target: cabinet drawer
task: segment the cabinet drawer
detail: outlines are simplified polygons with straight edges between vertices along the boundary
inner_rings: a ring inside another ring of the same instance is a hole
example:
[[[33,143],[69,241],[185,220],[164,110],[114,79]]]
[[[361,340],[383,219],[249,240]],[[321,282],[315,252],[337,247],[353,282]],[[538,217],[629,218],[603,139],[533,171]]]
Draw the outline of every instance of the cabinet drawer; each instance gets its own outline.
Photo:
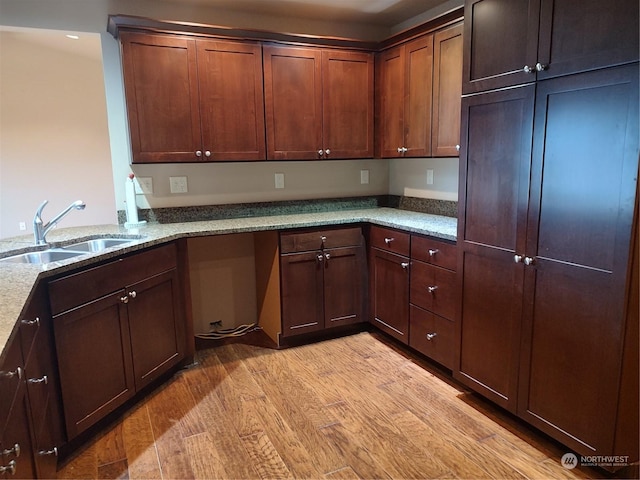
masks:
[[[412,235],[411,242],[411,258],[442,267],[451,270],[455,271],[457,262],[456,253],[456,244],[434,239],[430,237],[425,237]]]
[[[19,329],[20,339],[24,359],[26,362],[30,355],[32,346],[39,331],[42,330],[41,323],[46,322],[49,317],[48,303],[46,297],[46,284],[40,282],[36,288],[32,297],[25,311],[21,316]]]
[[[164,272],[177,266],[177,255],[175,243],[171,243],[163,246],[132,255],[106,264],[80,271],[53,281],[49,283],[49,292],[52,314],[56,315],[73,308],[116,291],[143,279]]]
[[[389,229],[381,227],[373,226],[370,231],[370,240],[371,246],[408,257],[410,253],[410,234],[396,230]]]
[[[437,362],[450,369],[453,369],[454,353],[454,323],[444,318],[422,309],[414,305],[410,305],[410,312],[409,345]]]
[[[456,273],[417,261],[413,261],[411,267],[410,294],[410,302],[444,317],[453,320],[455,317],[459,296],[457,290]]]
[[[361,227],[355,228],[332,229],[290,233],[284,233],[280,235],[281,253],[288,253],[301,252],[341,247],[356,246],[363,244]]]
[[[34,348],[25,366],[25,376],[32,415],[33,426],[36,432],[41,432],[49,399],[54,372],[52,370],[54,363],[48,341],[49,339],[39,337],[36,341],[37,348]],[[38,336],[43,335],[45,331],[39,331]]]

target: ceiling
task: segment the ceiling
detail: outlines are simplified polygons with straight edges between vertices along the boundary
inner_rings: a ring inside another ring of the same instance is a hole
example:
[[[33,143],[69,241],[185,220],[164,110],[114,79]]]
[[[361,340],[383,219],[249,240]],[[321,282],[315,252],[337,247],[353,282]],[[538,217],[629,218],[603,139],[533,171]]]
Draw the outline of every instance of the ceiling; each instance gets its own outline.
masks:
[[[267,15],[281,17],[290,17],[347,23],[365,23],[388,27],[392,27],[445,3],[448,0],[165,0],[166,3],[204,7],[216,8],[258,15]]]

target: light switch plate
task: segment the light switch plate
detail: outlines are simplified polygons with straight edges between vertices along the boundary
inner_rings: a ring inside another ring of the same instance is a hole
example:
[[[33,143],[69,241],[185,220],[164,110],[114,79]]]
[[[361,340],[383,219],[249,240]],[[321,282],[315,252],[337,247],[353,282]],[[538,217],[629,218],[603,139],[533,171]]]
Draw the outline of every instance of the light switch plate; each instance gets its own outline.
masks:
[[[284,173],[275,173],[275,188],[278,189],[283,189],[285,188],[284,181]]]
[[[187,193],[188,191],[187,180],[187,176],[181,176],[179,177],[170,177],[170,192],[175,194],[176,193]]]
[[[434,181],[434,170],[432,169],[427,169],[426,174],[426,184],[429,185],[433,185]]]
[[[369,184],[369,170],[360,170],[360,183],[363,184]]]

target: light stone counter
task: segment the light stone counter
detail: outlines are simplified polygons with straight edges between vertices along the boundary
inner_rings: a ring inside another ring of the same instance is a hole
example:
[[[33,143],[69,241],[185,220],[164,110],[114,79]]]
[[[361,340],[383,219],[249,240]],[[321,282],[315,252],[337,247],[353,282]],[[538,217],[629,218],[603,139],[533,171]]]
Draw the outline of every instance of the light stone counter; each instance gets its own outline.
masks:
[[[0,261],[0,363],[4,357],[6,344],[17,334],[17,324],[24,308],[30,299],[33,288],[38,280],[56,275],[137,250],[182,238],[237,233],[357,223],[369,223],[456,241],[457,222],[455,218],[388,208],[369,209],[254,217],[167,224],[149,224],[139,229],[129,230],[117,225],[108,225],[53,229],[46,239],[54,246],[64,245],[89,238],[119,236],[136,238],[132,243],[110,248],[100,253],[86,254],[63,261],[40,265],[18,264]],[[32,235],[0,240],[0,257],[24,252],[33,247]]]

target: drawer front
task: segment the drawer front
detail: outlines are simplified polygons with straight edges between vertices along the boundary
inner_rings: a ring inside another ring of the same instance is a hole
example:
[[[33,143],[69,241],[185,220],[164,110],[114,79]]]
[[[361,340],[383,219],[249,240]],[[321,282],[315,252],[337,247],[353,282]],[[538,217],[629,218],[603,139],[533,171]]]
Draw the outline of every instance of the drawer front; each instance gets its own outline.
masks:
[[[371,246],[380,249],[408,257],[410,253],[410,234],[391,229],[376,226],[372,226],[370,232],[370,240]]]
[[[453,369],[454,353],[454,323],[444,318],[422,309],[414,305],[410,305],[410,318],[409,345],[435,361],[450,369]]]
[[[410,299],[411,303],[419,306],[451,320],[455,319],[457,306],[459,299],[457,291],[456,273],[418,261],[413,261],[411,266]]]
[[[38,432],[42,429],[52,384],[54,380],[52,369],[54,362],[48,342],[49,339],[43,337],[36,340],[37,346],[29,357],[25,367],[25,375],[31,410],[34,427]],[[42,330],[38,335],[46,333]]]
[[[177,267],[177,255],[175,243],[171,243],[160,247],[148,250],[102,265],[77,272],[53,281],[49,283],[49,295],[52,314],[56,315],[73,308],[109,294],[144,279],[171,269]]]
[[[411,258],[454,271],[456,270],[457,259],[456,257],[457,253],[456,244],[434,239],[430,237],[425,237],[412,235],[411,242]]]
[[[48,321],[49,315],[48,302],[46,296],[46,284],[39,282],[32,298],[28,304],[26,311],[20,316],[20,325],[19,329],[21,346],[25,362],[29,358],[34,340],[41,329],[41,323]]]
[[[304,232],[286,233],[282,233],[280,237],[281,249],[281,253],[290,253],[311,251],[324,249],[341,247],[358,246],[363,244],[361,227],[350,228],[330,229]]]

